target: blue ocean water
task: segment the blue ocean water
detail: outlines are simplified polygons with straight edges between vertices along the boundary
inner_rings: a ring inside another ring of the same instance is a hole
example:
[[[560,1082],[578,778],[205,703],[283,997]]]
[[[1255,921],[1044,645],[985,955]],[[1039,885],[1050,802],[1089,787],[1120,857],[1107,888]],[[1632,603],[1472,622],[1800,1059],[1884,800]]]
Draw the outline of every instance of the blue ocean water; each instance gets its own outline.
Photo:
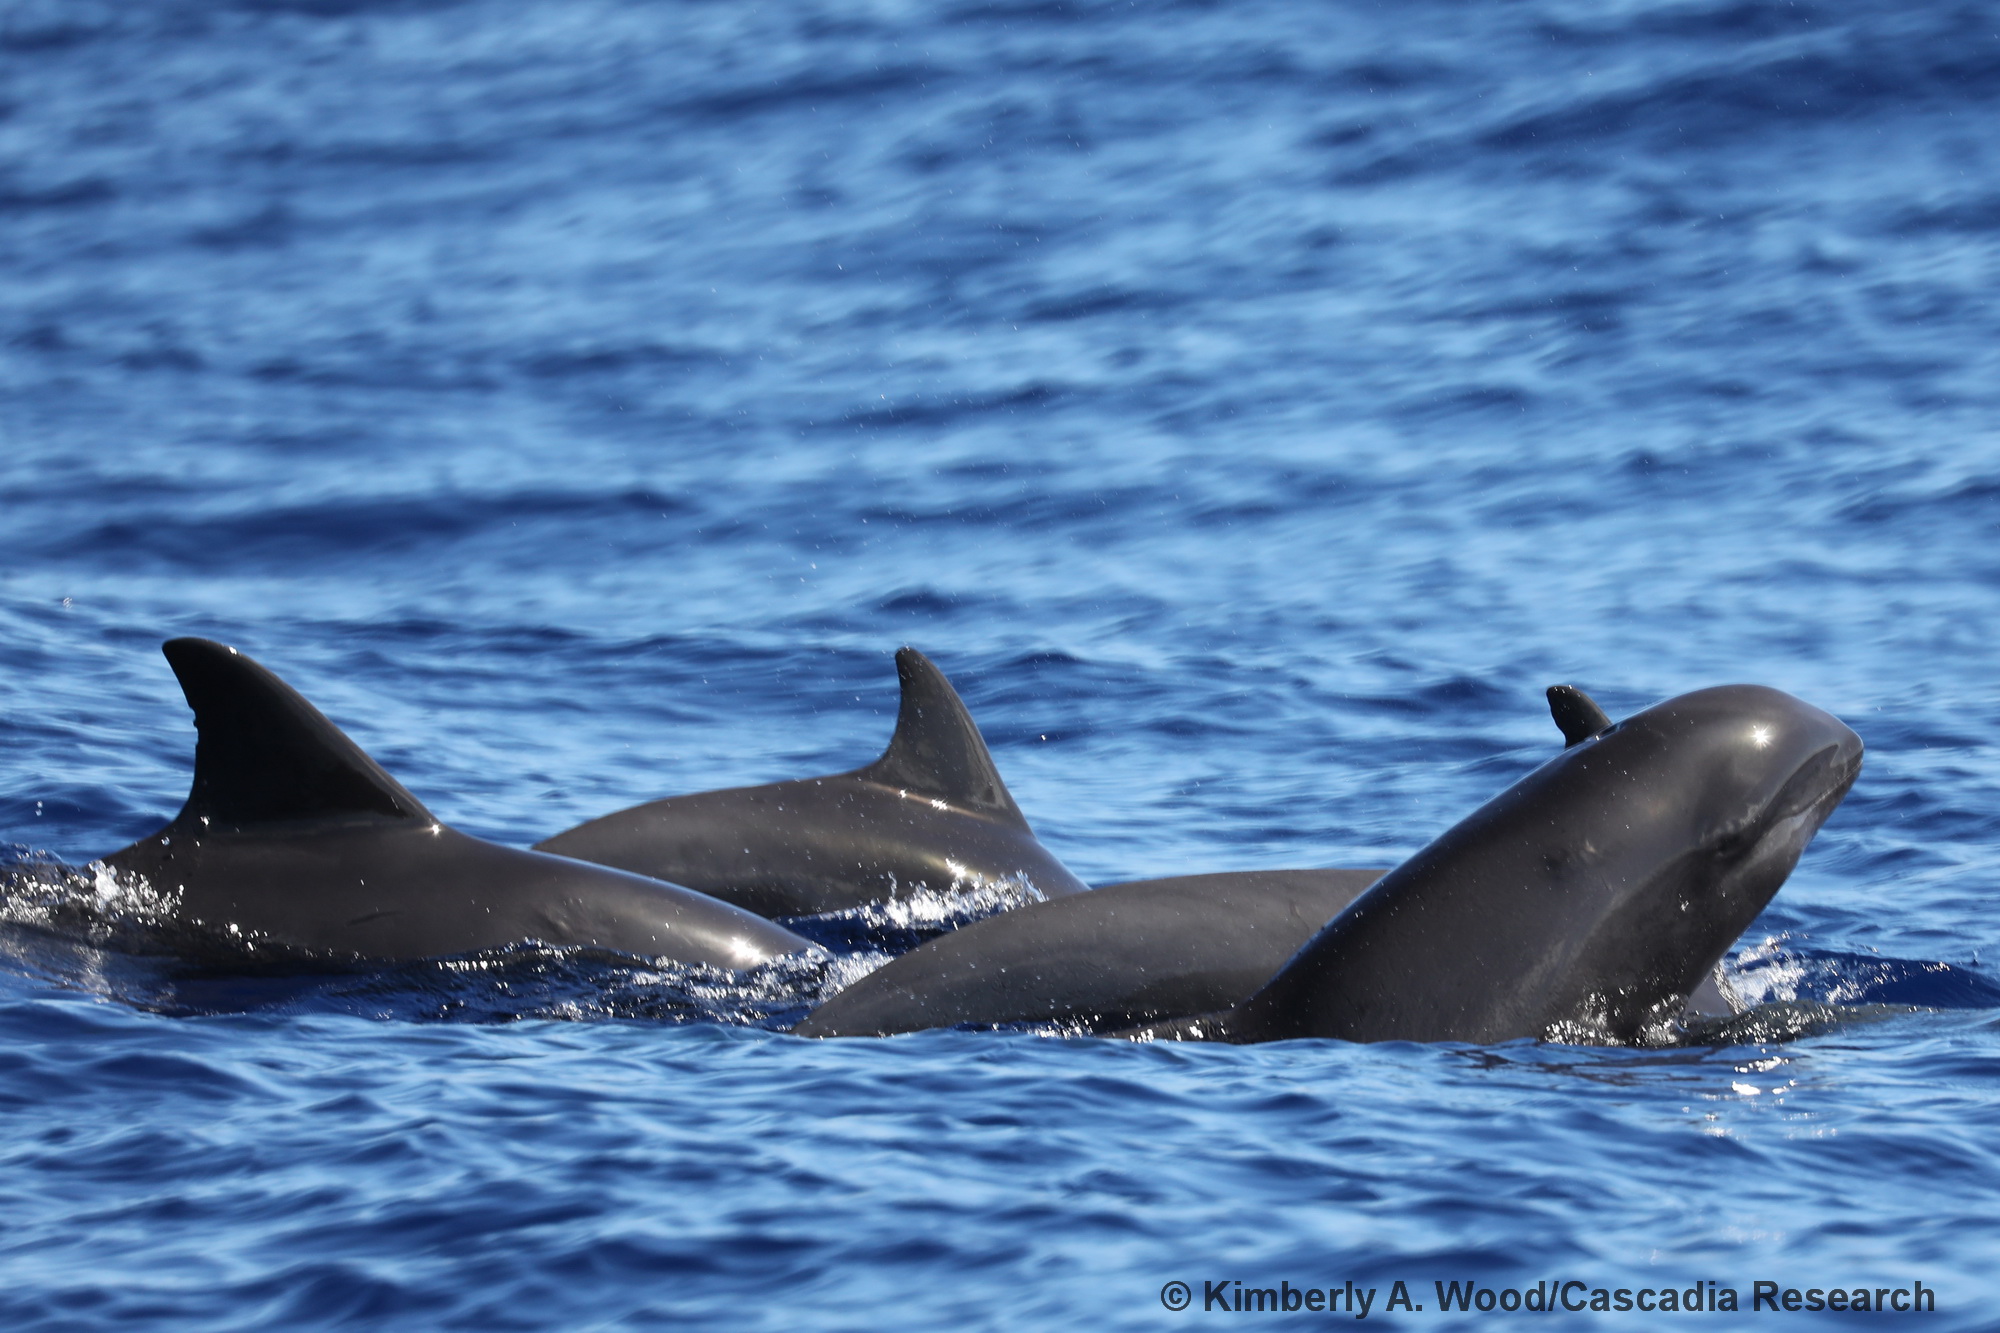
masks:
[[[2000,679],[2000,12],[1993,5],[1642,0],[1594,4],[641,3],[637,0],[12,0],[0,27],[0,844],[79,865],[159,826],[185,796],[194,730],[157,643],[191,633],[237,643],[292,681],[448,822],[517,846],[639,799],[857,766],[888,736],[898,644],[919,645],[953,676],[1041,837],[1086,880],[1250,867],[1392,864],[1556,750],[1541,688],[1573,681],[1616,713],[1724,680],[1775,684],[1841,715],[1870,747],[1862,779],[1728,967],[1762,1017],[1719,1047],[1157,1045],[986,1031],[812,1044],[776,1029],[843,974],[713,977],[531,950],[368,973],[231,975],[129,951],[144,922],[110,904],[82,938],[17,890],[0,931],[0,1325],[12,1329],[1190,1328],[1328,1317],[1203,1311],[1205,1283],[1377,1288],[1371,1320],[1439,1329],[1511,1317],[1439,1311],[1433,1282],[1671,1287],[1933,1287],[1938,1329],[2000,1326]],[[1552,1327],[1845,1325],[1859,1314],[1595,1314],[1512,1315]],[[950,920],[822,927],[864,943]],[[1385,1313],[1396,1280],[1426,1309]]]

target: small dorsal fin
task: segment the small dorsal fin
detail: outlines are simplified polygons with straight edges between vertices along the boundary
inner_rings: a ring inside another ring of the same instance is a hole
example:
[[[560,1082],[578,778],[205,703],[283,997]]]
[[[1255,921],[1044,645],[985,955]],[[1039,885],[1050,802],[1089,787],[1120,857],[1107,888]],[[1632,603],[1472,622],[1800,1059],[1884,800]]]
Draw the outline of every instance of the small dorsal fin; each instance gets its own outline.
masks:
[[[1601,733],[1613,725],[1612,720],[1584,691],[1569,685],[1555,685],[1547,688],[1547,696],[1552,716],[1565,738],[1566,748],[1572,747]]]
[[[945,801],[980,814],[1029,827],[1006,788],[973,719],[943,673],[920,652],[905,646],[895,655],[902,692],[896,729],[886,750],[875,763],[856,771],[856,776]]]
[[[233,648],[204,639],[182,638],[169,641],[162,648],[195,714],[198,737],[193,785],[181,817],[204,816],[226,825],[347,815],[431,821],[430,812],[337,727],[275,674]]]

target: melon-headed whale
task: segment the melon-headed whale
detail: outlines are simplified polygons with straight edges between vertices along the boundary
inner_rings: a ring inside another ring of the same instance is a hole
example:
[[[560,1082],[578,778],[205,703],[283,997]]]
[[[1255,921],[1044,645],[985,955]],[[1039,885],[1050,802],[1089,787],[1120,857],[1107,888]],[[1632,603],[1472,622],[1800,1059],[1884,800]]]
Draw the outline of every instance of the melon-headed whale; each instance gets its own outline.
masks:
[[[1077,893],[1087,888],[1039,842],[1002,780],[974,721],[943,673],[921,653],[907,646],[895,654],[902,696],[895,731],[882,757],[860,769],[835,775],[665,798],[600,817],[538,843],[536,848],[683,884],[769,917],[795,917],[845,910],[930,889],[1026,882],[1045,899]]]
[[[1603,728],[1581,708],[1569,710],[1569,747],[1394,868],[1320,931],[1256,993],[1227,1011],[1140,1028],[1126,1035],[1247,1043],[1301,1037],[1490,1043],[1519,1038],[1634,1042],[1674,1015],[1787,878],[1807,843],[1849,790],[1861,767],[1863,742],[1838,719],[1781,691],[1736,684],[1695,691]],[[1566,702],[1551,694],[1561,722]]]
[[[934,939],[870,972],[819,1006],[792,1030],[807,1037],[878,1036],[944,1026],[1058,1022],[1092,1029],[1121,1027],[1226,1008],[1253,993],[1312,935],[1385,872],[1378,869],[1308,869],[1208,873],[1119,883],[991,916]]]
[[[244,932],[284,945],[330,955],[391,960],[454,954],[526,941],[585,946],[739,969],[811,947],[806,940],[749,912],[672,884],[566,858],[487,843],[446,826],[305,699],[271,672],[231,647],[184,637],[163,646],[194,714],[198,735],[192,791],[179,815],[161,831],[103,859],[113,871],[140,876],[176,902],[176,916],[185,923]]]
[[[1781,883],[1808,837],[1844,793],[1859,763],[1859,740],[1827,715],[1776,692],[1747,687],[1684,697],[1632,720],[1644,735],[1666,725],[1666,741],[1609,743],[1610,719],[1580,690],[1560,685],[1549,690],[1550,707],[1572,754],[1578,745],[1602,739],[1606,752],[1588,763],[1561,758],[1472,817],[1492,824],[1492,841],[1517,840],[1540,851],[1542,870],[1510,885],[1514,864],[1482,866],[1486,845],[1438,873],[1461,890],[1412,898],[1401,951],[1404,985],[1419,995],[1453,991],[1454,957],[1478,958],[1483,943],[1455,937],[1497,914],[1524,937],[1518,947],[1542,965],[1524,984],[1562,995],[1591,980],[1652,996],[1638,1009],[1667,1016],[1682,999],[1704,1012],[1722,1004],[1707,976],[1714,963]],[[793,1029],[806,1036],[882,1035],[936,1026],[1059,1021],[1099,1031],[1241,1005],[1384,872],[1324,870],[1243,872],[1133,882],[988,918],[906,953],[832,997]],[[1676,894],[1698,917],[1672,912],[1658,947],[1680,938],[1708,961],[1662,987],[1647,949],[1618,944],[1619,921],[1640,918],[1660,894]],[[1570,789],[1515,795],[1558,764],[1587,775],[1569,785],[1587,790],[1615,764],[1639,765],[1612,777],[1625,800],[1594,805]],[[1688,821],[1679,829],[1631,829],[1624,806],[1649,807],[1657,821],[1678,807]],[[1590,874],[1628,876],[1622,902],[1617,888],[1589,889]],[[1730,730],[1748,738],[1749,759],[1726,759]],[[1794,768],[1795,750],[1804,736],[1827,740]],[[1774,798],[1759,781],[1779,772],[1790,786]],[[1581,1017],[1622,1023],[1619,1004]],[[1812,794],[1804,824],[1783,810]],[[1721,842],[1717,820],[1732,812],[1739,821]],[[1590,945],[1592,919],[1613,937]],[[1438,1003],[1484,1003],[1490,998],[1473,993]],[[1548,922],[1534,919],[1540,902],[1558,909]],[[1725,770],[1712,788],[1703,764]],[[1680,705],[1672,723],[1651,715]]]

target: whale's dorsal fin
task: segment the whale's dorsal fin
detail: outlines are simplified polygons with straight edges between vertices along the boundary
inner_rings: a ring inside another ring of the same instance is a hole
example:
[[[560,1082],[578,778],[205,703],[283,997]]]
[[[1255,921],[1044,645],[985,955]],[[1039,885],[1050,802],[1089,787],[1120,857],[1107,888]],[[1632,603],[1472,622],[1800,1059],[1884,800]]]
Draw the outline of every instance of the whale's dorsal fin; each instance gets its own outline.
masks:
[[[1027,828],[1027,822],[1006,788],[973,719],[943,673],[920,652],[905,646],[895,655],[902,692],[896,729],[886,750],[877,761],[855,772],[856,776],[937,799]]]
[[[1547,696],[1553,719],[1564,735],[1567,749],[1598,735],[1614,724],[1608,715],[1582,690],[1570,685],[1555,685],[1547,688]]]
[[[422,804],[314,707],[276,675],[233,648],[201,638],[182,638],[169,641],[162,648],[195,714],[198,737],[193,785],[181,818],[204,817],[225,825],[348,816],[432,821]]]

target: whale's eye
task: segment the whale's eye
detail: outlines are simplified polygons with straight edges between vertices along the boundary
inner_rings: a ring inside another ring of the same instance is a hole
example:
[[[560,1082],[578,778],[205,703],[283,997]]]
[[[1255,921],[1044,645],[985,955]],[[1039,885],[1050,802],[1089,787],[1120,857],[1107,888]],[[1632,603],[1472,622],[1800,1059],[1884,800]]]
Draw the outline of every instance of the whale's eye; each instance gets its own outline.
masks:
[[[1747,850],[1754,840],[1754,830],[1746,825],[1726,831],[1716,838],[1710,848],[1713,855],[1720,859],[1726,860],[1735,858]]]

